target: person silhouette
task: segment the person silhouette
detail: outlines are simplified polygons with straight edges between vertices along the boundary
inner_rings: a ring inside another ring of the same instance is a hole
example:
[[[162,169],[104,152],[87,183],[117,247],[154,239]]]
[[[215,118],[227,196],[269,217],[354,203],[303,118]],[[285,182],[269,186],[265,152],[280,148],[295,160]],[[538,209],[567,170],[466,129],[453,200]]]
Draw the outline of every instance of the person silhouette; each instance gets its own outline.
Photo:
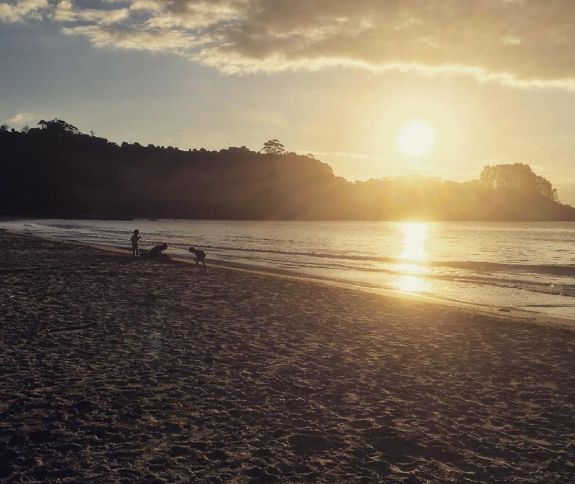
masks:
[[[140,230],[136,229],[131,237],[132,251],[132,255],[135,257],[139,256],[139,242],[141,238],[139,235],[139,231]]]
[[[168,246],[168,243],[164,243],[154,247],[150,250],[149,256],[152,258],[158,258],[162,256],[163,251],[167,250]]]
[[[199,249],[195,249],[194,247],[190,247],[189,250],[190,253],[195,255],[195,258],[196,266],[200,263],[202,263],[204,267],[206,266],[205,261],[206,257],[206,253],[203,250]]]

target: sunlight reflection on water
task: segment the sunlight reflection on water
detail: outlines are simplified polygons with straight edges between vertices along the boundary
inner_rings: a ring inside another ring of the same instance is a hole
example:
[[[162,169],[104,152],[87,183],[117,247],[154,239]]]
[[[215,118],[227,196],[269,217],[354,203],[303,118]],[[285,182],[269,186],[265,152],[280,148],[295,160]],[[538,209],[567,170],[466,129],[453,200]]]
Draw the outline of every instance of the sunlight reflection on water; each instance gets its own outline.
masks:
[[[421,262],[427,259],[425,243],[428,237],[429,228],[428,224],[421,222],[407,222],[400,224],[401,231],[403,235],[402,242],[402,251],[399,258],[409,261],[416,261]],[[425,280],[416,274],[426,273],[427,269],[423,266],[417,264],[403,263],[396,266],[403,274],[394,283],[395,287],[401,291],[413,293],[421,292],[425,291],[426,287]]]
[[[136,220],[124,221],[80,220],[18,220],[0,222],[0,227],[49,238],[128,248],[130,233],[137,227],[145,235],[143,246],[149,248],[160,242],[169,241],[171,255],[189,259],[188,247],[193,244],[207,249],[209,259],[224,264],[238,264],[265,270],[284,269],[300,275],[338,281],[358,287],[389,289],[406,294],[427,294],[437,297],[477,305],[534,311],[575,320],[575,222],[532,223],[514,222],[352,222],[238,221]],[[151,348],[162,351],[161,340],[154,335],[149,343]]]
[[[400,224],[403,235],[403,248],[400,257],[403,259],[417,261],[423,261],[427,259],[426,254],[425,245],[428,235],[428,224],[424,223],[408,222]]]
[[[426,286],[425,282],[422,278],[411,275],[401,275],[395,282],[395,287],[401,291],[405,292],[414,293],[420,293],[426,291]]]

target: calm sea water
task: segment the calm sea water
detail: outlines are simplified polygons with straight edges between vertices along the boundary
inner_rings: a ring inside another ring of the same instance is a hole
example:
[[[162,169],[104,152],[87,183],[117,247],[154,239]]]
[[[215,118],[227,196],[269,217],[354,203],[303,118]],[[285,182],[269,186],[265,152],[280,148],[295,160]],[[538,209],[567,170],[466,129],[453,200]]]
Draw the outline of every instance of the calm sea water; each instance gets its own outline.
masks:
[[[143,248],[166,241],[171,245],[168,253],[189,258],[187,247],[193,245],[204,249],[211,260],[231,264],[250,265],[261,269],[289,271],[301,275],[344,282],[358,287],[424,295],[471,304],[533,311],[575,320],[575,223],[432,223],[366,222],[262,222],[164,220],[110,221],[39,220],[0,222],[0,227],[62,240],[70,240],[106,245],[128,247],[131,233],[137,227],[141,232]]]

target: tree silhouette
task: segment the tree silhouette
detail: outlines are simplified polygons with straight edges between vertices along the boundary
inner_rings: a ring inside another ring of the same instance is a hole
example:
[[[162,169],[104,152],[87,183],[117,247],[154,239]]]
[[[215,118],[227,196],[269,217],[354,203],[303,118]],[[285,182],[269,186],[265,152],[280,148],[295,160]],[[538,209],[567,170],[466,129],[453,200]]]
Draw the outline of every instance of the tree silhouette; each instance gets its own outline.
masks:
[[[59,135],[72,134],[79,134],[79,130],[74,126],[62,120],[56,119],[49,121],[41,120],[37,123],[44,130],[51,134]]]
[[[529,165],[518,163],[514,164],[509,164],[489,165],[483,168],[480,177],[480,183],[484,186],[492,190],[534,192],[546,198],[557,201],[557,191],[547,179],[534,173]]]
[[[27,132],[4,129],[0,133],[0,216],[22,217],[97,218],[183,218],[277,220],[403,220],[414,218],[433,220],[575,220],[575,208],[556,202],[557,195],[550,182],[523,164],[490,166],[483,169],[480,181],[452,182],[422,177],[391,178],[352,182],[336,176],[328,165],[310,157],[287,152],[278,140],[270,140],[263,155],[241,146],[212,152],[200,147],[187,152],[175,148],[124,142],[120,144],[78,132],[75,127],[61,120],[44,121]]]
[[[276,139],[272,139],[264,143],[263,147],[260,152],[265,154],[282,155],[286,154],[286,150],[284,146],[280,141]]]

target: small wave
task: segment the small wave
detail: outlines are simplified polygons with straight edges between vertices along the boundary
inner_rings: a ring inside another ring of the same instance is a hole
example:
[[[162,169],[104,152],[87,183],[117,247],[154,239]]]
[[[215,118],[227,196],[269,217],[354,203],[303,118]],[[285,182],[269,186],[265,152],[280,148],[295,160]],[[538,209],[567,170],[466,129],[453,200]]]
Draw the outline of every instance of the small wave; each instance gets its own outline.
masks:
[[[406,264],[424,267],[442,267],[481,272],[495,272],[528,273],[567,276],[575,276],[575,265],[525,264],[491,262],[483,261],[444,261],[430,260],[424,261],[407,259],[395,257],[383,257],[328,253],[324,252],[312,252],[290,251],[277,249],[235,247],[215,245],[208,245],[207,248],[215,250],[237,252],[271,254],[299,257],[305,257],[348,261],[399,264]],[[181,244],[172,244],[176,246],[184,246]]]
[[[564,308],[575,307],[575,304],[529,304],[522,307],[537,308],[552,308],[559,307]]]
[[[298,258],[302,263],[309,264],[315,259],[315,264],[320,264],[320,260],[327,261],[336,268],[349,269],[349,263],[358,263],[364,266],[360,270],[383,270],[382,265],[391,265],[392,270],[394,265],[408,264],[413,267],[447,269],[451,269],[469,272],[485,273],[533,274],[575,277],[575,265],[548,264],[518,263],[508,263],[468,260],[414,260],[401,258],[342,252],[292,250],[270,248],[265,246],[276,239],[269,238],[252,239],[251,244],[261,243],[264,247],[245,247],[242,243],[237,246],[214,244],[207,244],[203,246],[214,251],[222,251],[238,254],[264,254],[293,259]],[[41,233],[69,239],[86,240],[102,239],[111,241],[116,238],[121,242],[125,235],[125,230],[121,228],[99,227],[88,227],[60,221],[54,222],[26,221],[19,225],[27,231]],[[174,234],[169,231],[158,230],[153,236],[160,238],[176,237],[181,239],[181,235]],[[169,245],[176,248],[187,250],[188,244],[176,242]],[[288,240],[280,240],[283,245],[293,242]],[[380,267],[365,267],[371,264]],[[355,265],[352,269],[359,269]]]

